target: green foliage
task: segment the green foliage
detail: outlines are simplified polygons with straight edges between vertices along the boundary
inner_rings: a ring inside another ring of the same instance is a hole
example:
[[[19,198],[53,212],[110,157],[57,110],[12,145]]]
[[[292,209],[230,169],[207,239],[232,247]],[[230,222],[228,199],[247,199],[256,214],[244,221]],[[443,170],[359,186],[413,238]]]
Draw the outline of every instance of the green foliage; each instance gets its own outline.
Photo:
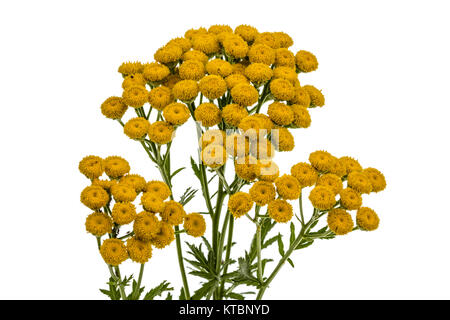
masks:
[[[173,289],[174,288],[170,287],[170,283],[165,280],[163,282],[156,287],[148,291],[144,297],[143,300],[154,300],[155,297],[161,296],[166,292],[172,291]]]

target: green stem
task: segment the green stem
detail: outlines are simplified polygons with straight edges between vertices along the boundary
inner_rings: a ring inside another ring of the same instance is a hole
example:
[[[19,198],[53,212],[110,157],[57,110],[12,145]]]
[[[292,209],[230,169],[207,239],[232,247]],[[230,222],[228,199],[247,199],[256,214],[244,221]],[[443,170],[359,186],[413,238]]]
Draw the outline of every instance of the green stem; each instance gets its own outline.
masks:
[[[136,288],[134,293],[133,295],[133,299],[138,300],[139,298],[139,297],[141,286],[144,270],[145,264],[141,264],[140,269],[139,275]]]
[[[111,275],[115,281],[119,283],[119,290],[121,297],[122,300],[126,300],[127,299],[121,277],[120,270],[118,266],[115,266],[114,269],[116,272],[116,274],[115,275],[111,265],[108,265],[109,270]]]

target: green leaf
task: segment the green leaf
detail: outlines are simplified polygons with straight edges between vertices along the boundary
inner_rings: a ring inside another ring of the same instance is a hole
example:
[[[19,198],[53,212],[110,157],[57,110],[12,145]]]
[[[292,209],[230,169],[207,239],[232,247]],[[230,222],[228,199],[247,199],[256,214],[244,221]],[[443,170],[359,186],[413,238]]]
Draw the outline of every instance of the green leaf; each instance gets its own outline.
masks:
[[[236,293],[230,292],[232,293],[230,293],[226,296],[232,299],[239,300],[245,300],[245,297],[243,295]]]
[[[278,239],[278,246],[279,252],[281,256],[284,256],[285,253],[284,248],[284,243],[283,243],[281,234],[279,234]]]
[[[179,202],[184,206],[185,205],[189,202],[194,198],[196,193],[199,190],[197,189],[193,189],[192,187],[188,187],[190,188],[187,188],[181,197]]]
[[[182,167],[176,170],[171,174],[170,179],[172,180],[173,177],[180,172],[185,169],[187,168],[184,167]]]
[[[165,300],[173,300],[173,297],[171,293],[169,292],[167,295]],[[184,293],[184,290],[183,291]]]
[[[251,267],[248,260],[249,259],[240,258],[238,259],[239,267],[236,277],[233,277],[235,281],[241,284],[246,284],[252,286],[259,286],[259,282],[257,278],[253,276],[251,271]]]
[[[287,260],[292,267],[293,269],[295,267],[293,262],[289,257]]]
[[[308,247],[313,244],[314,240],[305,240],[301,241],[299,245],[294,249],[296,250],[303,249],[307,247]]]
[[[163,282],[156,287],[147,292],[147,294],[145,295],[143,300],[154,300],[154,298],[158,296],[162,296],[163,293],[168,291],[172,291],[174,289],[170,287],[170,283],[165,280]]]
[[[107,283],[109,287],[109,290],[101,289],[99,291],[106,295],[112,300],[120,300],[121,298],[120,293],[118,289],[118,285],[114,278],[110,277],[108,282]]]
[[[271,238],[264,243],[263,243],[261,248],[264,249],[265,249],[278,240],[279,236],[278,234],[277,236],[275,236]]]
[[[139,299],[141,295],[144,290],[144,287],[139,288],[139,291],[137,287],[137,282],[134,280],[133,279],[132,286],[132,292],[127,296],[127,300],[139,300]]]
[[[191,298],[193,300],[199,300],[204,297],[213,292],[217,286],[218,284],[217,280],[215,279],[216,280],[212,280],[203,284],[202,287],[197,290]]]
[[[295,232],[295,226],[293,222],[291,222],[290,227],[290,244],[292,244],[295,240],[296,237]]]
[[[184,289],[182,286],[180,292],[179,296],[179,300],[186,300]]]
[[[194,173],[201,182],[201,172],[199,167],[196,163],[194,159],[191,156],[190,160],[191,158],[191,165],[192,169],[194,172]]]

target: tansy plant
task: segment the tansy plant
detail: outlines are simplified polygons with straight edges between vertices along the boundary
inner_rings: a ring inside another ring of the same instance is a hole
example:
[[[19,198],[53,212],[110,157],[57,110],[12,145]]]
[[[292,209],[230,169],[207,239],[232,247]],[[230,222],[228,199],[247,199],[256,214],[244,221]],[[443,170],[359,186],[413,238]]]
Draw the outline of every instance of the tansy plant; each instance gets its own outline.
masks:
[[[312,151],[307,162],[293,164],[288,173],[281,174],[273,158],[276,152],[288,152],[294,149],[293,130],[311,126],[310,110],[324,106],[324,95],[312,85],[300,85],[298,74],[315,71],[318,66],[317,58],[308,51],[300,50],[295,54],[289,49],[293,44],[291,37],[284,32],[260,32],[249,25],[241,25],[232,30],[229,26],[215,25],[208,28],[189,29],[183,37],[173,39],[156,51],[153,63],[124,62],[118,70],[124,78],[122,95],[108,98],[100,107],[103,115],[118,122],[126,136],[141,145],[149,158],[159,169],[161,179],[148,181],[139,175],[130,173],[130,164],[120,156],[111,156],[104,159],[97,156],[87,156],[79,163],[79,169],[92,183],[81,192],[81,202],[93,211],[86,219],[86,230],[96,237],[99,251],[110,272],[109,288],[100,290],[112,299],[152,299],[158,296],[172,298],[170,283],[166,281],[146,292],[142,284],[144,266],[151,257],[153,248],[165,249],[175,242],[182,282],[180,299],[243,299],[247,297],[261,298],[285,263],[293,265],[291,254],[312,245],[317,239],[329,239],[358,230],[371,231],[377,229],[380,220],[374,210],[362,206],[362,195],[382,191],[386,185],[384,175],[374,168],[363,168],[356,159],[346,156],[338,158],[325,151]],[[199,182],[205,206],[186,209],[199,190],[190,187],[181,195],[174,195],[171,188],[184,168],[173,170],[171,163],[171,149],[177,128],[191,119],[195,120],[199,154],[187,160]],[[233,234],[234,224],[243,218],[254,223],[254,235],[246,252],[232,253],[234,242],[240,240]],[[138,277],[121,275],[119,266],[129,259],[141,265]],[[263,258],[263,251],[272,245],[277,245],[280,257]],[[202,278],[200,289],[192,290],[189,284],[189,277]],[[308,199],[314,208],[311,216],[304,213],[303,204]],[[137,115],[124,121],[124,115],[129,108]],[[226,168],[233,171],[234,180],[226,179]],[[200,243],[189,243],[189,237],[201,237]],[[326,225],[319,227],[319,222],[326,218]]]

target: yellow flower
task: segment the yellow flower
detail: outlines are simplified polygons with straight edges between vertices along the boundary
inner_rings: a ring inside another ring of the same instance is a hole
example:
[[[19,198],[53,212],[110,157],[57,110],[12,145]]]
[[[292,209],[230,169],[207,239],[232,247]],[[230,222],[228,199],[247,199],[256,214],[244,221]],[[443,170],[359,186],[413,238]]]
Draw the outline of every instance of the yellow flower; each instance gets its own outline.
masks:
[[[238,59],[245,58],[248,52],[249,48],[247,42],[243,40],[243,38],[237,35],[226,38],[223,42],[223,46],[226,54],[233,57]]]
[[[237,104],[230,104],[226,106],[225,106],[222,111],[222,116],[225,123],[231,126],[236,127],[238,126],[242,119],[244,119],[247,115],[248,117],[248,112],[246,108],[241,106]]]
[[[299,198],[301,189],[299,182],[294,176],[285,174],[275,180],[275,183],[278,194],[283,198],[289,200],[294,200]]]
[[[203,236],[206,230],[206,223],[204,217],[200,214],[196,213],[192,213],[185,216],[183,227],[187,234],[194,237],[199,237]]]
[[[356,216],[356,220],[357,224],[362,230],[367,231],[373,231],[377,229],[379,225],[380,220],[378,216],[375,211],[367,207],[362,207],[358,209]]]
[[[83,174],[88,178],[92,180],[97,178],[101,176],[102,175],[104,171],[103,164],[103,159],[97,156],[90,155],[92,156],[87,156],[82,159],[79,163],[78,167],[80,172]]]
[[[268,213],[270,217],[274,220],[279,223],[285,223],[291,220],[291,219],[293,215],[293,209],[291,204],[290,204],[285,200],[279,199],[278,199],[271,201],[268,205]]]
[[[287,34],[283,32],[274,32],[272,34],[279,45],[279,47],[283,48],[287,48],[293,45],[293,41],[291,37]]]
[[[182,80],[178,82],[177,82],[172,89],[172,92],[175,98],[184,102],[190,102],[194,100],[197,96],[198,92],[199,89],[196,81],[194,80]]]
[[[165,144],[171,142],[175,134],[175,130],[174,128],[170,123],[162,121],[157,121],[150,125],[148,135],[151,141],[160,145]]]
[[[139,86],[131,86],[124,90],[122,97],[124,103],[131,107],[138,108],[142,107],[148,100],[148,97],[149,93],[146,89],[145,87]]]
[[[223,146],[224,144],[226,133],[221,130],[215,129],[213,130],[206,130],[202,135],[199,141],[199,144],[201,148],[202,149],[211,144],[217,144]]]
[[[159,193],[153,192],[148,192],[148,191],[143,193],[141,199],[141,203],[144,209],[147,211],[154,213],[159,213],[163,211],[165,205]]]
[[[133,188],[135,189],[136,193],[139,193],[145,190],[146,186],[146,181],[142,176],[135,174],[127,174],[120,179],[120,183],[129,185]]]
[[[158,62],[162,63],[167,64],[178,61],[181,57],[183,53],[183,50],[178,45],[170,44],[160,48],[156,51],[154,55],[154,59]]]
[[[279,168],[277,164],[271,160],[264,159],[260,159],[262,160],[259,160],[259,171],[257,175],[257,178],[262,181],[273,182],[278,178],[279,174]]]
[[[366,174],[362,172],[354,171],[350,173],[349,173],[347,177],[347,182],[348,186],[357,191],[360,193],[370,193],[372,190],[372,186],[370,180]]]
[[[280,79],[275,79],[270,82],[270,90],[275,99],[280,100],[290,101],[294,96],[295,93],[293,85],[287,80],[279,78]]]
[[[111,193],[114,198],[115,202],[131,202],[135,200],[137,196],[135,189],[131,186],[127,184],[119,184],[121,183],[114,185],[111,187]]]
[[[236,34],[242,37],[245,41],[249,42],[253,42],[258,34],[259,33],[257,29],[254,27],[247,25],[240,25],[235,28],[235,34]]]
[[[148,192],[154,193],[158,195],[162,200],[166,200],[172,193],[168,185],[162,181],[152,180],[147,183],[146,190]]]
[[[262,63],[268,65],[272,65],[275,61],[275,50],[268,46],[263,44],[253,44],[250,48],[248,52],[248,56],[251,63]]]
[[[347,234],[353,230],[353,221],[351,215],[343,209],[334,209],[329,211],[327,219],[328,227],[337,235],[343,235]]]
[[[276,37],[275,38],[274,33],[270,32],[262,32],[264,33],[259,33],[256,37],[254,43],[255,45],[259,44],[266,45],[271,48],[273,49],[277,49],[281,47],[280,44],[280,43]]]
[[[128,259],[128,253],[125,246],[121,240],[117,239],[107,239],[103,241],[103,242],[100,248],[100,253],[105,262],[109,265],[114,266],[118,266],[123,262]]]
[[[143,75],[139,73],[135,74],[131,74],[125,77],[124,81],[122,83],[122,88],[125,89],[132,86],[141,86],[145,87],[146,83],[146,81]]]
[[[302,188],[311,186],[315,184],[318,178],[318,174],[316,170],[309,164],[308,163],[300,162],[291,167],[291,175],[295,177],[299,182]]]
[[[220,50],[219,43],[216,36],[212,34],[202,34],[195,36],[192,40],[192,45],[193,49],[200,51],[206,54],[206,55],[210,55],[219,51]]]
[[[189,119],[190,115],[189,109],[187,108],[185,104],[179,103],[173,103],[171,104],[170,104],[164,108],[163,113],[164,119],[168,122],[173,125],[181,125],[183,124]]]
[[[143,211],[137,215],[134,221],[133,227],[133,231],[136,237],[140,240],[147,242],[151,240],[156,234],[159,230],[159,221],[155,215],[155,214],[149,212]]]
[[[286,126],[291,124],[294,120],[294,113],[292,108],[283,103],[277,102],[273,102],[275,103],[270,104],[268,108],[268,114],[271,120],[275,123],[279,125],[284,125]]]
[[[307,128],[310,126],[311,122],[311,118],[307,108],[304,107],[300,105],[295,104],[290,106],[290,107],[293,112],[294,117],[293,124],[295,127],[302,128]]]
[[[311,107],[320,107],[324,106],[325,102],[325,100],[324,96],[320,90],[311,85],[305,85],[303,88],[307,91],[310,97],[311,101]]]
[[[130,202],[116,202],[112,210],[112,217],[115,223],[119,225],[125,225],[130,223],[134,221],[137,215],[136,212],[136,207]]]
[[[220,59],[214,59],[209,61],[206,65],[206,71],[211,75],[216,75],[220,76],[224,78],[230,75],[233,71],[232,67],[230,63],[224,60]]]
[[[250,106],[254,104],[258,101],[259,95],[258,91],[251,85],[249,84],[241,83],[234,86],[231,90],[231,95],[233,99],[234,102],[245,107]]]
[[[151,90],[148,96],[148,100],[150,104],[154,109],[158,110],[162,110],[169,104],[174,100],[173,95],[171,89],[166,86],[160,86]]]
[[[310,154],[309,159],[310,162],[313,167],[317,170],[321,172],[323,172],[330,171],[333,165],[333,161],[338,161],[329,153],[325,151],[315,151]]]
[[[368,168],[363,170],[363,172],[369,179],[372,186],[372,192],[379,192],[385,189],[386,187],[386,181],[384,175],[378,170],[374,168]]]
[[[143,64],[139,62],[125,62],[121,64],[118,69],[118,72],[122,74],[124,77],[133,74],[142,73],[143,71]]]
[[[242,83],[247,84],[249,83],[249,81],[243,74],[235,73],[230,75],[225,79],[228,89],[231,89],[238,84]]]
[[[173,227],[167,223],[163,221],[160,221],[159,224],[158,230],[154,236],[152,237],[150,241],[152,245],[153,245],[157,248],[161,249],[169,245],[174,239],[175,241],[175,235]]]
[[[191,49],[192,43],[191,45],[191,41],[185,38],[181,37],[178,37],[171,40],[166,44],[169,45],[176,45],[182,49],[183,53],[186,52]]]
[[[143,71],[143,75],[146,80],[152,82],[158,82],[164,80],[170,73],[170,71],[168,67],[162,64],[155,62],[148,64],[145,67]]]
[[[346,174],[346,169],[342,162],[338,159],[334,157],[333,157],[335,160],[332,165],[329,171],[329,172],[334,174],[341,178],[345,176]]]
[[[103,164],[104,164],[105,172],[110,178],[116,179],[121,177],[130,172],[130,167],[128,161],[127,161],[121,157],[117,156],[110,156],[106,158],[105,157]]]
[[[215,104],[211,103],[202,103],[196,108],[194,113],[196,121],[200,122],[202,126],[207,127],[211,127],[218,124],[222,121],[221,111]]]
[[[254,181],[259,173],[259,165],[257,159],[251,156],[246,156],[244,157],[240,157],[235,160],[235,171],[238,176],[242,179],[246,181]]]
[[[138,263],[143,264],[145,264],[152,256],[152,248],[150,243],[149,242],[145,242],[140,240],[135,237],[130,237],[127,241],[126,245],[127,251],[131,260]]]
[[[296,84],[298,80],[297,72],[296,74],[295,70],[289,67],[285,67],[281,66],[283,67],[276,67],[273,71],[273,78],[276,79],[283,79],[288,81],[294,86],[295,82]]]
[[[242,63],[238,63],[232,64],[233,72],[233,74],[238,74],[245,75],[245,69],[247,65],[248,67],[248,63],[240,62]]]
[[[92,185],[85,188],[81,193],[80,198],[81,202],[89,208],[93,210],[98,210],[104,206],[109,202],[109,196],[107,192],[102,188],[99,186]]]
[[[273,75],[273,71],[268,65],[261,63],[251,63],[245,70],[245,76],[249,78],[251,82],[257,85],[259,85],[263,84],[271,79]]]
[[[129,138],[134,139],[140,139],[144,138],[147,134],[150,124],[148,120],[142,117],[131,118],[123,127],[125,133]]]
[[[170,89],[174,89],[173,88],[178,82],[182,80],[178,73],[174,73],[176,74],[171,74],[165,78],[163,82],[162,81],[163,86],[165,86]],[[173,100],[173,97],[172,98]]]
[[[275,148],[271,141],[263,137],[259,137],[258,139],[251,140],[250,145],[250,154],[258,159],[270,159],[274,157],[275,153]]]
[[[342,181],[340,177],[336,175],[331,173],[326,173],[328,174],[321,175],[318,179],[316,185],[318,186],[322,186],[330,188],[335,194],[337,194],[343,189],[343,185]]]
[[[211,100],[217,99],[218,98],[222,96],[227,90],[227,85],[224,79],[221,77],[217,75],[209,75],[202,78],[199,83],[199,87],[202,94],[207,98]]]
[[[197,29],[190,29],[186,31],[184,37],[192,41],[194,37],[198,36],[199,35],[203,35],[208,33],[207,29],[203,27],[201,27]]]
[[[307,108],[310,107],[311,103],[311,99],[309,94],[307,90],[302,87],[296,86],[298,87],[294,87],[294,95],[292,99],[289,101],[293,104],[296,104]]]
[[[260,113],[253,114],[253,116],[260,121],[262,128],[266,130],[269,134],[271,131],[274,127],[274,125],[269,117],[269,116],[266,115],[261,113]]]
[[[357,160],[347,156],[346,156],[339,158],[339,161],[345,168],[347,174],[348,174],[354,171],[362,171],[362,167]]]
[[[210,144],[203,149],[201,153],[201,157],[204,164],[214,169],[218,168],[224,165],[226,161],[227,157],[226,149],[222,146],[217,144]]]
[[[107,215],[101,212],[92,212],[87,218],[85,223],[86,231],[94,235],[95,236],[100,237],[107,233],[110,233],[112,230],[112,223],[111,218]]]
[[[275,60],[274,65],[277,67],[287,67],[295,70],[295,65],[296,67],[295,61],[295,57],[293,53],[289,50],[285,48],[280,48],[275,51]]]
[[[185,52],[182,57],[182,60],[185,61],[194,60],[202,62],[205,65],[208,61],[208,56],[202,52],[197,50],[192,50]]]
[[[243,157],[247,155],[248,155],[250,148],[250,144],[248,138],[243,135],[236,133],[229,135],[226,138],[226,149],[227,153],[231,155],[233,157]]]
[[[283,127],[276,127],[278,128],[272,130],[271,140],[277,150],[282,152],[283,151],[291,151],[293,150],[295,146],[295,142],[293,137],[289,130]]]
[[[98,179],[97,179],[95,179],[92,181],[92,185],[98,186],[103,188],[104,189],[108,191],[110,191],[111,187],[116,184],[117,184],[117,180]]]
[[[252,186],[249,191],[250,196],[252,200],[253,201],[259,206],[264,206],[270,202],[271,201],[275,199],[275,188],[272,183],[264,181],[256,181]]]
[[[315,188],[311,190],[309,197],[309,199],[314,207],[320,210],[328,210],[332,208],[336,203],[335,195],[333,191],[330,189],[326,187],[320,186],[316,186]]]
[[[301,50],[299,51],[298,51],[295,57],[296,59],[296,64],[298,69],[302,72],[308,72],[315,71],[318,67],[318,62],[316,56],[311,53],[307,51]]]
[[[249,115],[241,120],[238,126],[240,130],[241,128],[242,133],[252,140],[258,139],[260,135],[263,136],[267,134],[269,132],[261,132],[266,129],[265,128],[262,119],[253,114],[254,115]]]
[[[188,80],[193,80],[197,81],[201,79],[205,74],[205,68],[204,64],[200,61],[196,60],[187,60],[180,65],[179,70],[179,74],[181,78],[181,79]]]
[[[250,211],[253,206],[253,202],[249,194],[244,192],[238,192],[230,196],[228,203],[228,210],[233,214],[234,218],[238,218],[244,215]]]
[[[101,111],[104,116],[111,119],[121,119],[127,110],[128,106],[124,103],[121,97],[110,97],[104,101],[101,106]]]
[[[215,34],[219,34],[223,32],[232,33],[233,31],[231,27],[227,25],[213,25],[209,27],[208,32],[211,33]]]
[[[182,205],[176,201],[170,200],[164,204],[164,208],[160,215],[163,221],[167,222],[171,225],[179,225],[179,224],[183,223],[186,213]]]
[[[362,198],[360,194],[351,188],[344,188],[340,193],[340,202],[343,207],[349,210],[354,210],[359,208],[362,204]]]

